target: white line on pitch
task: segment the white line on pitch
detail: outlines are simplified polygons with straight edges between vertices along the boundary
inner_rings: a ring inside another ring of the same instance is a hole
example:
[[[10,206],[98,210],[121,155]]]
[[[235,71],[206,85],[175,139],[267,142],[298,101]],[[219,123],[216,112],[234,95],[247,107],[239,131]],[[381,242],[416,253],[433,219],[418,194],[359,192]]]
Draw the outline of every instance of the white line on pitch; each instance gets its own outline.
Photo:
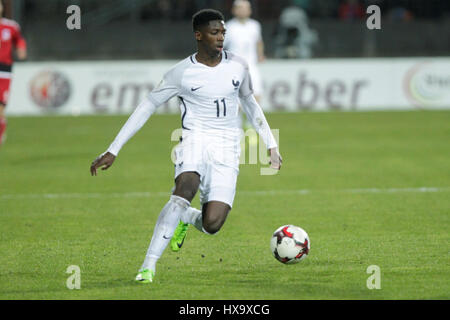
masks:
[[[402,193],[427,193],[450,192],[450,187],[420,187],[416,188],[364,188],[325,190],[300,189],[282,190],[238,190],[235,195],[258,196],[283,195],[304,195],[324,193],[340,193],[363,194],[379,194]],[[39,193],[9,194],[1,195],[0,200],[17,199],[68,199],[72,198],[76,199],[91,198],[134,198],[157,197],[167,197],[172,193],[168,192],[112,192],[110,193]]]

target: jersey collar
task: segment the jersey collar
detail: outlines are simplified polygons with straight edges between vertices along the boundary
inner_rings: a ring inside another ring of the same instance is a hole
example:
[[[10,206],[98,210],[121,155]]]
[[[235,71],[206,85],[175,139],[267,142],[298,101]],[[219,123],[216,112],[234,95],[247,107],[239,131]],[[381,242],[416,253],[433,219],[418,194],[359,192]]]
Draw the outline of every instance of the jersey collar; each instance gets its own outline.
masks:
[[[220,65],[223,61],[228,59],[228,54],[224,49],[222,52],[222,55],[220,63],[214,67],[211,67],[197,61],[196,58],[197,53],[195,53],[190,56],[190,60],[193,64],[197,64],[205,66],[209,68],[214,68]]]

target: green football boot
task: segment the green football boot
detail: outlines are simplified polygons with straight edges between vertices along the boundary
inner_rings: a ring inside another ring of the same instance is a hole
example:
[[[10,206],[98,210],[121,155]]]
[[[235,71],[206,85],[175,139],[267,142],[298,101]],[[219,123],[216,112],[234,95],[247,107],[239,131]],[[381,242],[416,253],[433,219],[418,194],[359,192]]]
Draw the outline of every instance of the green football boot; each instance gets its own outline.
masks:
[[[180,221],[179,225],[178,225],[170,242],[170,246],[173,252],[174,251],[175,252],[179,251],[183,244],[186,236],[189,225],[190,224],[186,224],[181,221]]]
[[[137,282],[142,283],[149,283],[153,282],[154,274],[155,276],[154,271],[147,269],[145,269],[138,273],[138,274],[135,279]]]

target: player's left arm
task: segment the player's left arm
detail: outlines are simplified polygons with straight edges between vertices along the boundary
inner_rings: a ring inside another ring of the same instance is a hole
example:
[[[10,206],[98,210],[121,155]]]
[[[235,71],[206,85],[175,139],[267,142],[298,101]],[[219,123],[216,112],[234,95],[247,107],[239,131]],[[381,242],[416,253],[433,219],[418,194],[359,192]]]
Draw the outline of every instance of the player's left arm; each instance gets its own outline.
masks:
[[[257,24],[258,36],[257,49],[258,62],[262,63],[265,59],[265,48],[263,39],[262,34],[262,30],[261,25],[258,21]]]
[[[271,167],[278,170],[281,168],[282,158],[279,152],[277,143],[272,133],[262,109],[254,97],[251,83],[251,79],[247,69],[243,82],[240,88],[239,96],[242,108],[246,114],[247,118],[261,137],[269,150],[270,154],[270,161]]]
[[[20,27],[18,25],[14,30],[13,38],[15,50],[16,55],[19,60],[25,60],[27,57],[27,46],[26,42],[21,33]]]
[[[24,48],[16,48],[16,54],[18,59],[21,60],[25,60],[27,57],[27,51],[26,47]]]
[[[264,47],[264,43],[262,39],[260,39],[257,44],[257,48],[258,62],[262,63],[265,59]]]
[[[272,168],[276,169],[281,170],[282,158],[279,152],[277,143],[271,131],[270,127],[260,106],[256,100],[253,94],[245,97],[240,97],[241,104],[247,118],[261,137],[269,150],[270,154],[270,163]]]

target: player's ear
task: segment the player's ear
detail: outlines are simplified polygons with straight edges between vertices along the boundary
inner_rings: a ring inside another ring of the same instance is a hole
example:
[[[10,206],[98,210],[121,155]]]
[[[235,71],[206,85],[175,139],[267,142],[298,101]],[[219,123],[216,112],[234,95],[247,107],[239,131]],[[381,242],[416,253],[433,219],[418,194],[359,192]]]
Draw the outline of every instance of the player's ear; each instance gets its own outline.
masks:
[[[201,31],[197,30],[194,34],[197,41],[201,41],[202,39],[202,35]]]

